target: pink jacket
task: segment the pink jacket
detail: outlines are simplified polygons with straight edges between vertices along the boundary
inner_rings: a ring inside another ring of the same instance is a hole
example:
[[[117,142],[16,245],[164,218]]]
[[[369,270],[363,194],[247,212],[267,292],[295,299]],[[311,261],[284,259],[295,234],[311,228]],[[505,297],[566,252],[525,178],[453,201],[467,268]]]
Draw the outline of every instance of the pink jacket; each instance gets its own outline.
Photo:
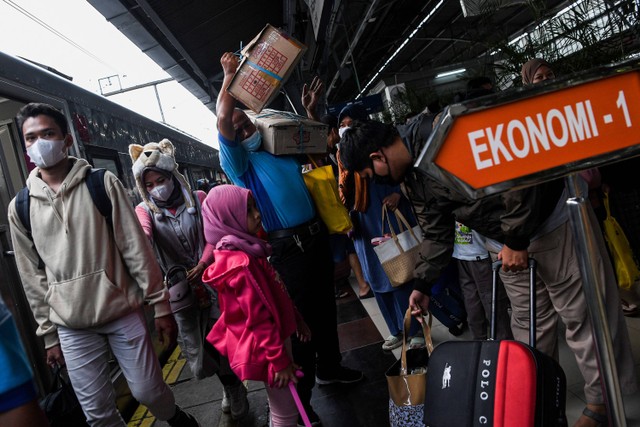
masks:
[[[286,351],[284,341],[296,331],[296,319],[298,314],[282,282],[276,278],[276,272],[265,258],[252,257],[242,251],[214,250],[215,262],[207,268],[203,276],[203,281],[218,291],[219,303],[222,314],[206,338],[220,353],[228,358],[232,369],[241,380],[265,381],[272,385],[275,373],[286,368],[292,361]]]

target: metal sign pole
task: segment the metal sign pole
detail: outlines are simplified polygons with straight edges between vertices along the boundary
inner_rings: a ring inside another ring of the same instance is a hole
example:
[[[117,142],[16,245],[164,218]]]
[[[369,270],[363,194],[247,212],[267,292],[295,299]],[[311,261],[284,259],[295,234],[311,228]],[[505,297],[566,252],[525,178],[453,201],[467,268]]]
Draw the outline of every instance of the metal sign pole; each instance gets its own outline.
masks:
[[[564,179],[570,196],[567,202],[572,230],[576,244],[576,248],[583,285],[583,289],[592,326],[604,396],[610,419],[610,425],[614,427],[627,427],[617,368],[612,343],[612,339],[607,319],[601,290],[605,283],[599,283],[596,267],[598,258],[606,255],[600,252],[593,238],[595,232],[601,232],[593,229],[588,212],[588,199],[579,188],[578,178],[576,174],[571,174]]]

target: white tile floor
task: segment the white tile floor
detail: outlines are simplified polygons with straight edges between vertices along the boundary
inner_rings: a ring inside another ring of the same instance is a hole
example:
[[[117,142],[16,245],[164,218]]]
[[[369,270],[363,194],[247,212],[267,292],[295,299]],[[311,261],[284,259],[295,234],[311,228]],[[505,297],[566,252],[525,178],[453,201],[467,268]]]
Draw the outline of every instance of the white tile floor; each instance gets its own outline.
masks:
[[[569,426],[572,426],[579,417],[585,405],[584,394],[582,390],[584,383],[574,358],[564,339],[560,338],[560,362],[565,372],[567,379],[567,406],[566,410]],[[626,317],[636,368],[635,374],[640,382],[640,315],[636,317]],[[628,427],[640,427],[640,391],[624,397],[624,407]],[[389,330],[379,310],[376,300],[372,299],[360,300],[384,339],[389,336]],[[472,339],[467,328],[462,336],[456,337],[452,336],[444,326],[434,319],[434,324],[432,330],[432,336],[434,344],[453,339]],[[628,299],[640,305],[640,296],[630,295]],[[358,293],[356,281],[352,278],[351,282],[354,292]],[[393,351],[397,358],[400,354],[400,348]],[[640,289],[640,284],[636,283],[636,289]],[[620,376],[629,375],[621,372]],[[563,333],[558,334],[562,337]]]

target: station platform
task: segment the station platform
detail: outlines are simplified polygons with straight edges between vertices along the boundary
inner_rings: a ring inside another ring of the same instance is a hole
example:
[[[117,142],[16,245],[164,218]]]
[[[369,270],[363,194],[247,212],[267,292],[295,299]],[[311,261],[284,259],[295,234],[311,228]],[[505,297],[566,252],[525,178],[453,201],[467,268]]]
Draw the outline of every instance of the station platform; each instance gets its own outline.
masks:
[[[338,311],[338,329],[344,366],[363,371],[365,380],[351,385],[340,385],[316,386],[313,392],[312,405],[326,427],[379,427],[388,426],[388,394],[385,371],[399,358],[400,348],[390,352],[382,350],[381,345],[389,333],[374,297],[363,300],[357,299],[357,284],[352,276],[349,296],[336,300]],[[185,366],[182,356],[178,349],[164,366],[165,378],[172,388],[176,397],[177,404],[195,416],[203,427],[268,427],[268,409],[266,393],[261,382],[247,382],[250,414],[239,422],[232,420],[229,414],[224,414],[220,409],[222,397],[222,386],[216,376],[197,381]],[[567,415],[570,427],[578,419],[585,405],[582,378],[573,355],[562,337],[560,343],[560,362],[567,376]],[[636,364],[636,376],[640,371],[640,316],[626,318]],[[640,392],[624,398],[628,427],[640,427]],[[167,423],[155,420],[143,406],[139,408],[129,422],[129,427],[168,427]],[[461,336],[455,337],[435,319],[432,334],[435,346],[442,341],[471,339],[468,329]],[[631,296],[631,300],[640,303],[638,296]],[[629,373],[619,373],[623,376]]]

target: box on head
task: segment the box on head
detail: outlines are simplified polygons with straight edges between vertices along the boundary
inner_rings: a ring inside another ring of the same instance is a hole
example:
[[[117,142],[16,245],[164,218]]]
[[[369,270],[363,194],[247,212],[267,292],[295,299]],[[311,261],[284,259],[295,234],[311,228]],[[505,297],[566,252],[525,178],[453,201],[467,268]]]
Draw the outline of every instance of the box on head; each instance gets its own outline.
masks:
[[[306,50],[306,46],[277,28],[267,24],[263,30],[242,50],[242,60],[228,88],[230,94],[257,114],[278,95],[280,88],[290,76]]]

